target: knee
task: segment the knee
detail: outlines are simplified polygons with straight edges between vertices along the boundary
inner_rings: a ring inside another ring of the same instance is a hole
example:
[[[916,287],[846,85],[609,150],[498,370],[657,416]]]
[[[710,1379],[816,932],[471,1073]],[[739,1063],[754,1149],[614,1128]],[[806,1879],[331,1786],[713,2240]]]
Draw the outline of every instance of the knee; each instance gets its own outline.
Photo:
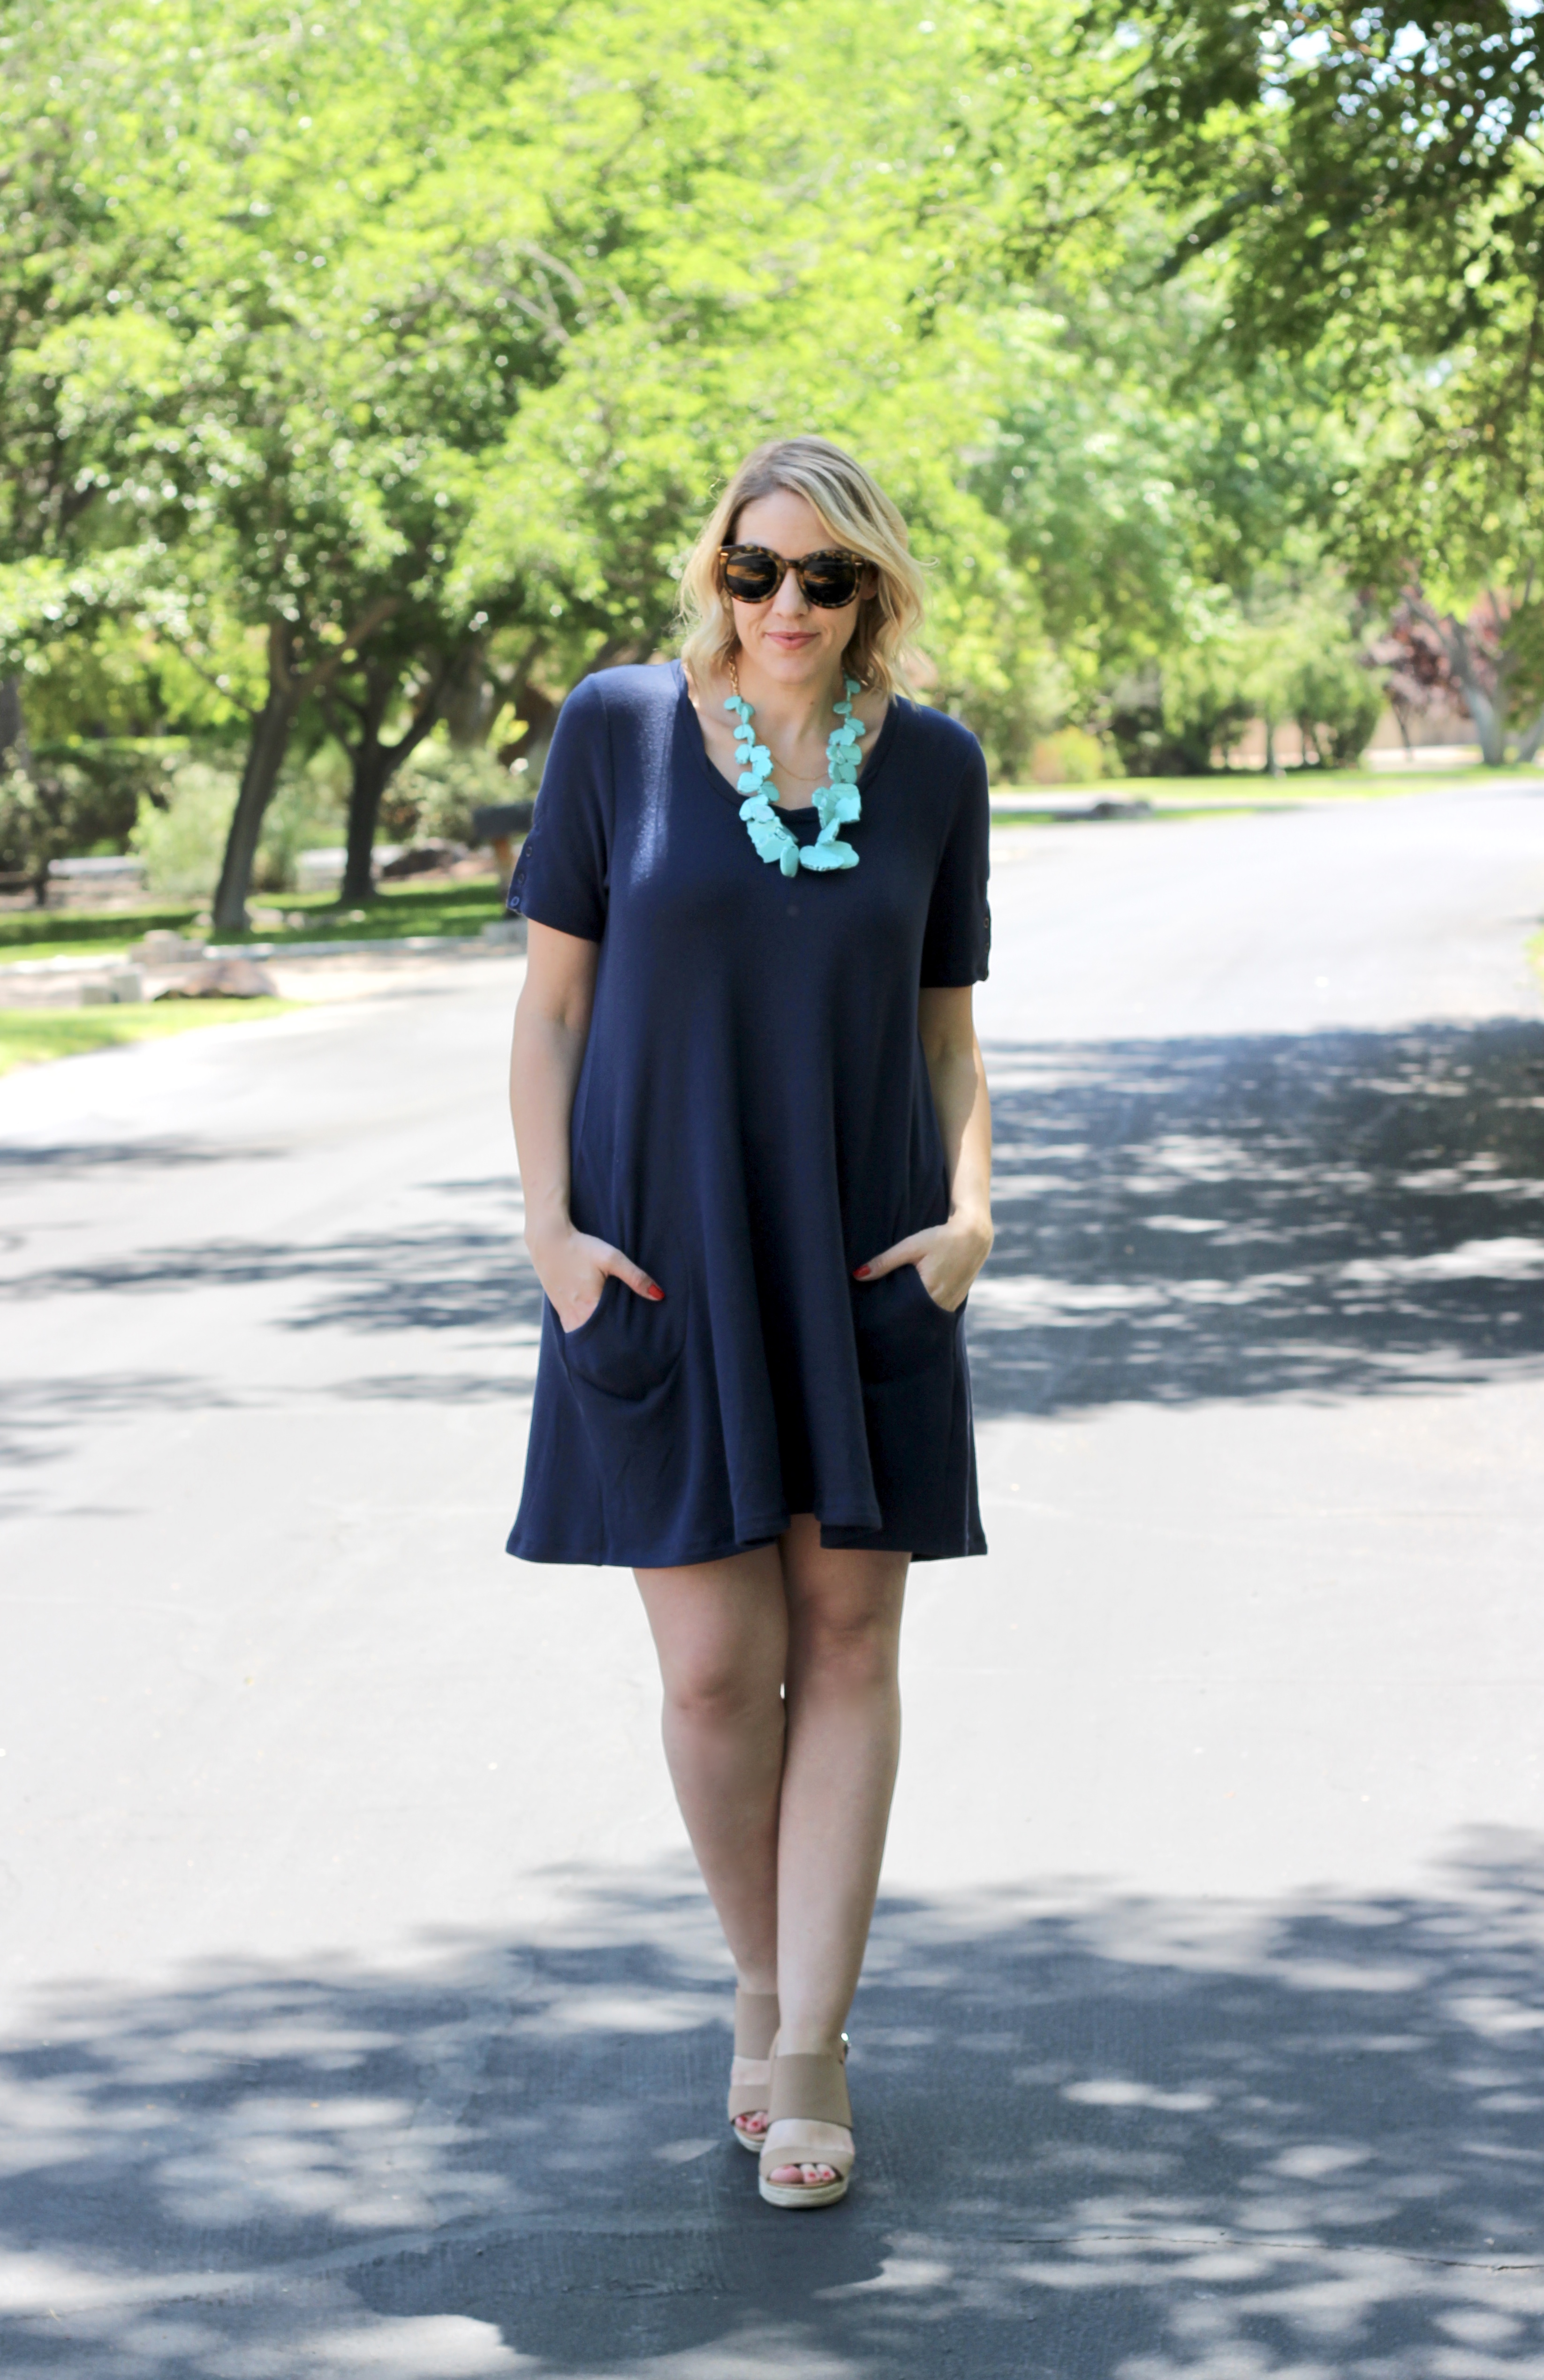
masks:
[[[857,1695],[894,1690],[898,1663],[898,1633],[891,1614],[861,1609],[818,1609],[804,1615],[797,1631],[796,1667],[802,1684]]]
[[[744,1728],[776,1709],[780,1695],[780,1680],[760,1677],[759,1666],[708,1650],[689,1653],[673,1659],[663,1672],[667,1719],[689,1728]]]

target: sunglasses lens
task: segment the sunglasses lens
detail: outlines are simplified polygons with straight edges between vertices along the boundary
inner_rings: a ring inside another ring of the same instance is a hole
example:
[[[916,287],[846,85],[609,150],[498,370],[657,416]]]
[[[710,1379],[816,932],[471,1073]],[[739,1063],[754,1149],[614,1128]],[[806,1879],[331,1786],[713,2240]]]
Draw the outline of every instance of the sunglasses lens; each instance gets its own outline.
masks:
[[[763,601],[775,592],[779,582],[776,567],[767,556],[749,552],[730,552],[723,561],[723,581],[728,593],[736,600],[751,602]]]
[[[851,602],[858,592],[861,567],[847,557],[835,553],[813,556],[805,565],[801,575],[805,593],[810,603],[826,608],[841,608]]]

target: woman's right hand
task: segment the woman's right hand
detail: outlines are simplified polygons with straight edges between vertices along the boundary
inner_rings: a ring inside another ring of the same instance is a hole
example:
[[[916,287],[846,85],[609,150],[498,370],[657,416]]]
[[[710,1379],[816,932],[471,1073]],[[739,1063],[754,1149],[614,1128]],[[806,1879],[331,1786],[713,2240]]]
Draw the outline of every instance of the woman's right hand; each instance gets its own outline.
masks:
[[[636,1294],[662,1302],[664,1293],[649,1275],[619,1250],[600,1239],[571,1227],[561,1234],[532,1240],[528,1233],[527,1243],[537,1275],[565,1334],[578,1329],[596,1310],[607,1276],[615,1275]]]

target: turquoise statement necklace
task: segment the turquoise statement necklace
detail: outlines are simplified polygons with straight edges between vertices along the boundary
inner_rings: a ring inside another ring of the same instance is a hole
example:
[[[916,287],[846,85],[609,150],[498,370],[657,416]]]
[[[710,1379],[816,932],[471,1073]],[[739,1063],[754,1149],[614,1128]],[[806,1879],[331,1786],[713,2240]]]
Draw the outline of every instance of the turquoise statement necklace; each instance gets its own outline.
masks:
[[[801,868],[821,873],[857,866],[859,855],[841,839],[841,827],[860,818],[861,803],[856,782],[861,759],[860,745],[867,724],[852,716],[852,701],[860,689],[858,681],[844,676],[845,698],[833,705],[838,723],[828,738],[826,766],[828,782],[815,792],[812,801],[821,823],[816,843],[801,847],[773,809],[768,792],[773,763],[770,750],[755,738],[752,707],[740,696],[736,666],[732,660],[729,670],[734,691],[723,706],[739,721],[733,733],[742,771],[736,788],[748,797],[739,808],[752,844],[764,862],[778,864],[784,878],[794,878]]]

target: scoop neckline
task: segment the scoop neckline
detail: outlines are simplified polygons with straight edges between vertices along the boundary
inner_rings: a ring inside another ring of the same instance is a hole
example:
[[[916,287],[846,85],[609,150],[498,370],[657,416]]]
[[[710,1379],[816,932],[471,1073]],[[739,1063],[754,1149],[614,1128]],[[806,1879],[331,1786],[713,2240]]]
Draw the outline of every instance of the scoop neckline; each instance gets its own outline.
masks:
[[[695,739],[695,747],[711,788],[738,809],[744,796],[717,768],[707,750],[700,720],[690,696],[684,663],[677,659],[673,664],[678,675],[678,701],[688,712]],[[873,747],[864,759],[857,783],[860,793],[868,789],[886,758],[903,698],[893,693],[889,698],[885,716]],[[790,822],[818,817],[813,803],[790,809],[775,803],[772,806],[779,818]]]

